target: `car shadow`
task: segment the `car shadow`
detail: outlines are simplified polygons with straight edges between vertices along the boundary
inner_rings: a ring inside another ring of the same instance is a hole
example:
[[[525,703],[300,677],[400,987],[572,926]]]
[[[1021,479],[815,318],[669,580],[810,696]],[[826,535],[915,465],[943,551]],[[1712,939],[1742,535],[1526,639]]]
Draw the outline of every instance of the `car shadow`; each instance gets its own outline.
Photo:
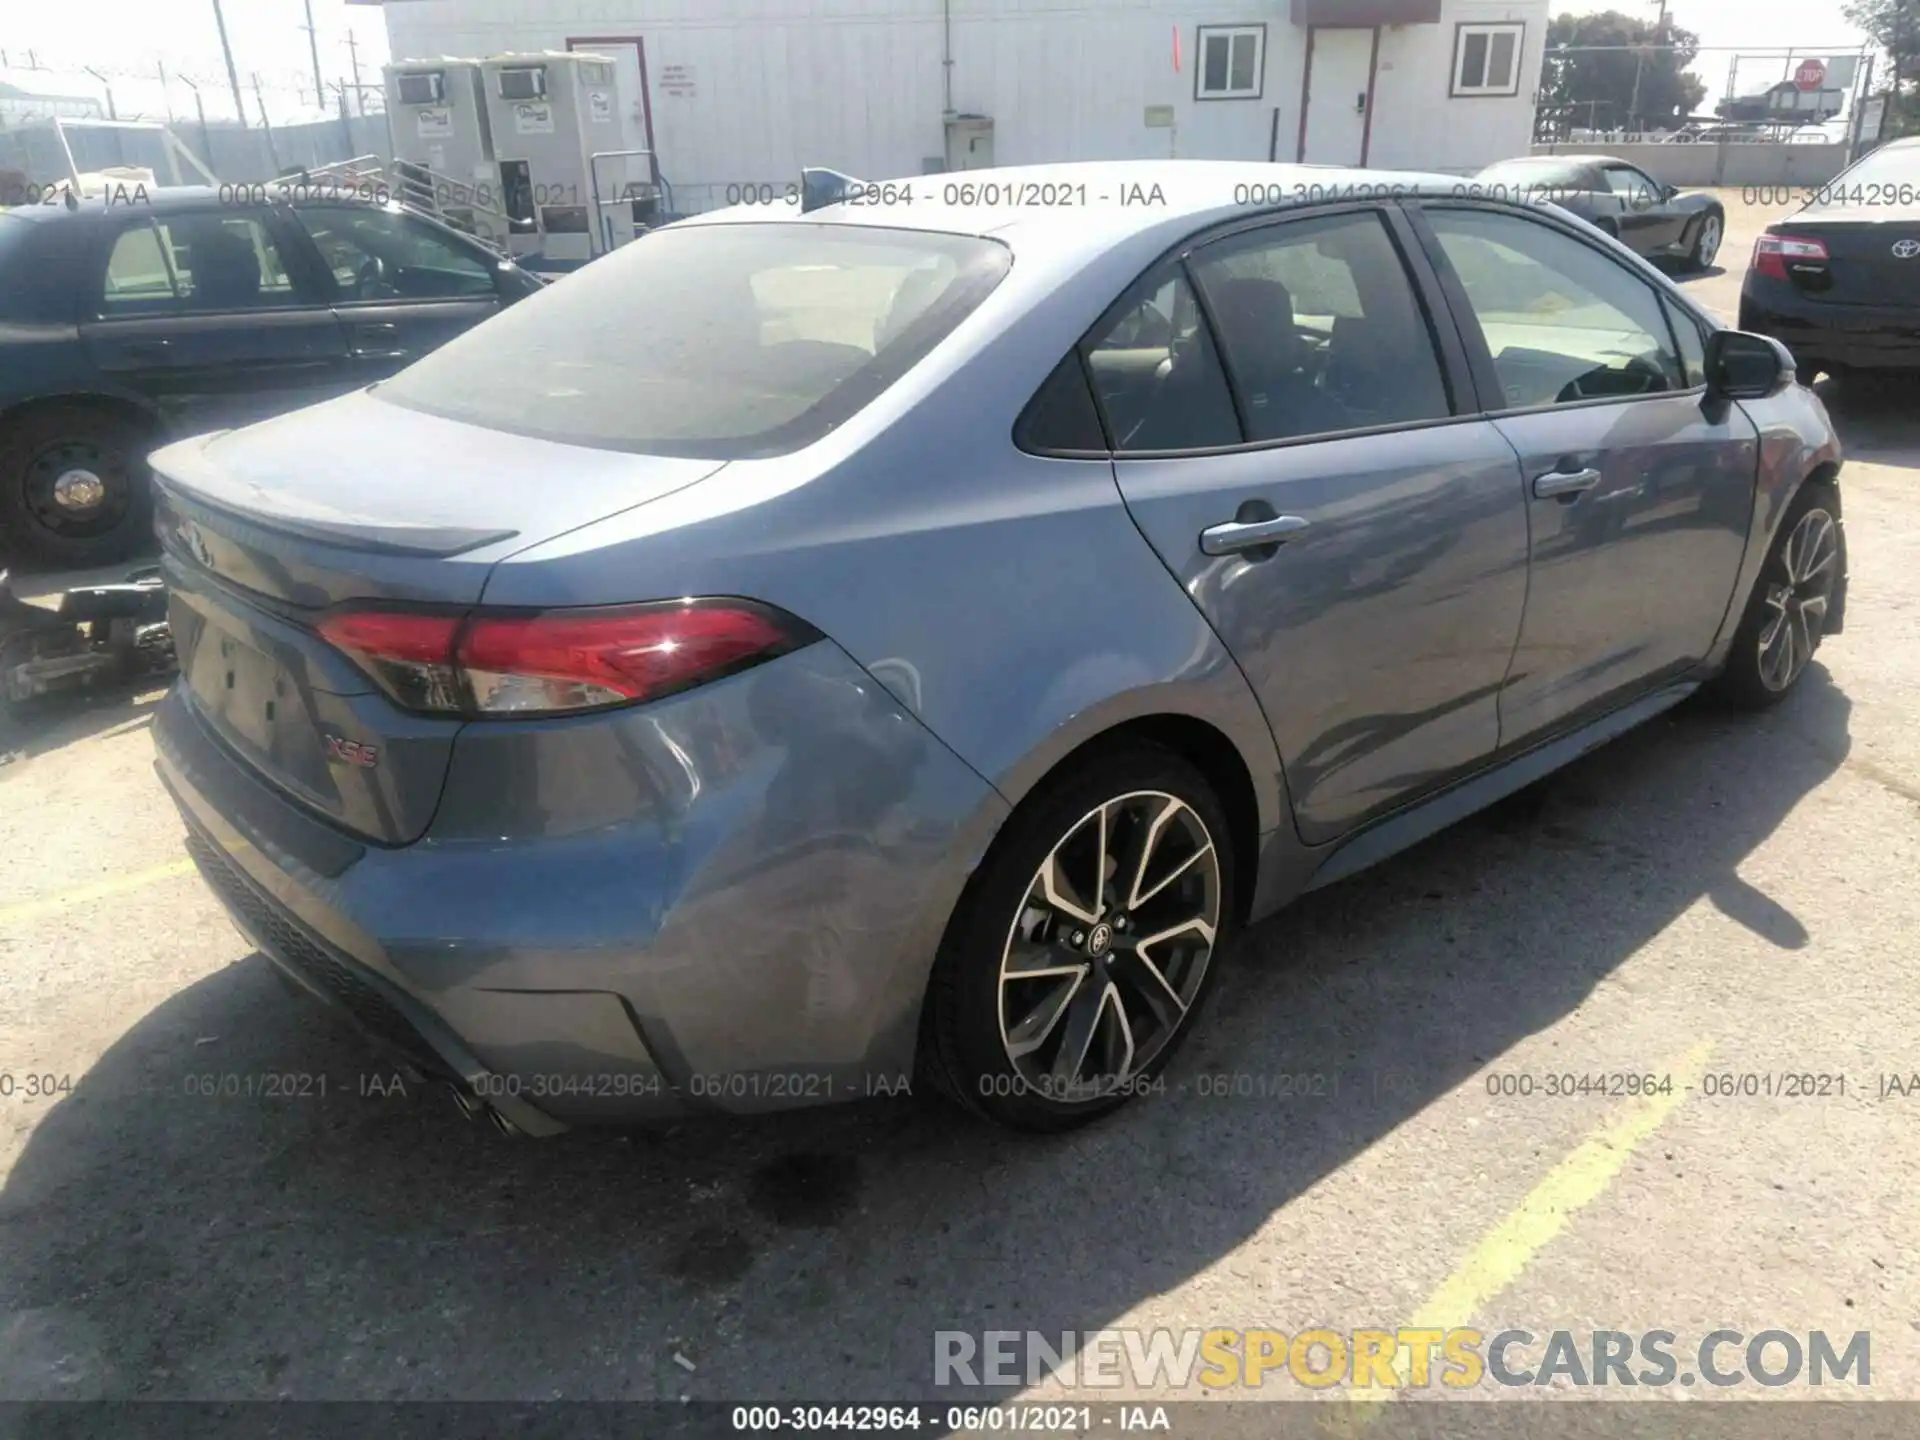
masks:
[[[80,692],[38,698],[18,708],[0,702],[0,765],[15,763],[92,738],[102,737],[147,724],[164,693],[165,681],[149,676],[128,682],[97,686]]]
[[[935,1329],[1095,1330],[1224,1261],[1297,1197],[1510,1049],[1578,1008],[1601,982],[1702,898],[1783,950],[1809,945],[1806,923],[1740,877],[1743,862],[1847,757],[1849,704],[1817,662],[1785,705],[1755,718],[1687,704],[1406,855],[1306,899],[1239,938],[1201,1032],[1171,1069],[1171,1090],[1065,1138],[1010,1136],[913,1098],[757,1119],[704,1118],[654,1132],[511,1142],[407,1085],[352,1037],[284,994],[261,958],[240,956],[142,1016],[59,1097],[17,1116],[34,1127],[0,1194],[0,1398],[718,1398],[932,1397]],[[1338,1087],[1314,1098],[1202,1098],[1192,1081],[1205,1073],[1339,1076]],[[1302,1256],[1302,1263],[1366,1266],[1368,1224],[1355,1224],[1349,1254]]]

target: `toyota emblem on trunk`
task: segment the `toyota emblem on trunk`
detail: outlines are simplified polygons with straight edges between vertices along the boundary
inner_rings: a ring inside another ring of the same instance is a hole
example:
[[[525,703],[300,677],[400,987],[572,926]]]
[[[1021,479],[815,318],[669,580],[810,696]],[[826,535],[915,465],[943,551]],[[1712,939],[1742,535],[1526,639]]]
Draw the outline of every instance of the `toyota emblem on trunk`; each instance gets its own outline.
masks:
[[[1920,240],[1909,238],[1898,241],[1891,247],[1893,256],[1900,259],[1910,259],[1920,254]]]

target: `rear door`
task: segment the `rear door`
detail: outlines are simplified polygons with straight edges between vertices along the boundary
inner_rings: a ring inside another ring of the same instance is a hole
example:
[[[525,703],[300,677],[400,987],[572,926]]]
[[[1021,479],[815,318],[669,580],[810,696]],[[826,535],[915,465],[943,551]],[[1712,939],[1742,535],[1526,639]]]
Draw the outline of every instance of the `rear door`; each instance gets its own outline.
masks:
[[[151,398],[176,434],[236,427],[324,398],[342,388],[346,346],[337,321],[298,263],[290,266],[263,212],[212,207],[152,214],[145,207],[127,209],[112,229],[88,292],[80,340],[95,366]]]
[[[375,383],[499,311],[498,269],[483,249],[446,233],[431,223],[398,210],[366,206],[311,206],[292,209],[288,222],[300,226],[312,242],[329,296],[346,339],[350,383],[356,387]]]
[[[1262,703],[1283,755],[1301,837],[1318,844],[1442,784],[1489,757],[1498,742],[1497,700],[1521,621],[1526,581],[1526,515],[1513,451],[1466,399],[1457,334],[1431,323],[1408,267],[1408,238],[1398,212],[1359,207],[1237,229],[1154,271],[1112,310],[1083,348],[1117,449],[1117,479],[1137,524],[1239,661]]]
[[[1493,422],[1519,456],[1527,484],[1532,563],[1525,621],[1500,705],[1502,744],[1515,744],[1621,704],[1634,694],[1684,674],[1704,658],[1727,614],[1749,533],[1758,463],[1757,432],[1739,406],[1708,402],[1704,385],[1704,350],[1699,325],[1650,278],[1576,232],[1533,214],[1432,203],[1416,211],[1461,320],[1484,394],[1504,401]]]

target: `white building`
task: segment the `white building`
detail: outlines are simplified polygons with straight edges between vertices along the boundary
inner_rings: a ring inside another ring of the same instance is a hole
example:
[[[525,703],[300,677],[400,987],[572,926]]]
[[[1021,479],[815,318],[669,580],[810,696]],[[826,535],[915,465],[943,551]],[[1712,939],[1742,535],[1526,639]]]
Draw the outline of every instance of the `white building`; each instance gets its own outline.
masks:
[[[1529,150],[1548,16],[1548,0],[385,0],[385,18],[394,60],[562,49],[591,50],[617,59],[628,104],[627,144],[653,150],[682,210],[710,209],[748,184],[784,188],[809,164],[876,179],[979,166],[1085,159],[1186,157],[1256,159],[1468,171]]]

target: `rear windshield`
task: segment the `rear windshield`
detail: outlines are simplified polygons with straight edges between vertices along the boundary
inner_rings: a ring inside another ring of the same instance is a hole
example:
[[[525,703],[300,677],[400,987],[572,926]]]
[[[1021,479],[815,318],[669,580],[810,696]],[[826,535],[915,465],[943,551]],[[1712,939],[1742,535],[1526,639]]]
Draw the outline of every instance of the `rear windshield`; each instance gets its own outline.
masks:
[[[1813,198],[1805,208],[1809,211],[1864,205],[1892,205],[1912,207],[1920,197],[1920,146],[1901,146],[1877,149],[1827,184],[1813,189]]]
[[[998,283],[1012,263],[1006,247],[977,237],[831,224],[782,223],[671,227],[646,236],[534,295],[419,361],[373,391],[384,400],[475,425],[601,448],[716,459],[777,455],[810,443],[850,418],[938,344]]]

